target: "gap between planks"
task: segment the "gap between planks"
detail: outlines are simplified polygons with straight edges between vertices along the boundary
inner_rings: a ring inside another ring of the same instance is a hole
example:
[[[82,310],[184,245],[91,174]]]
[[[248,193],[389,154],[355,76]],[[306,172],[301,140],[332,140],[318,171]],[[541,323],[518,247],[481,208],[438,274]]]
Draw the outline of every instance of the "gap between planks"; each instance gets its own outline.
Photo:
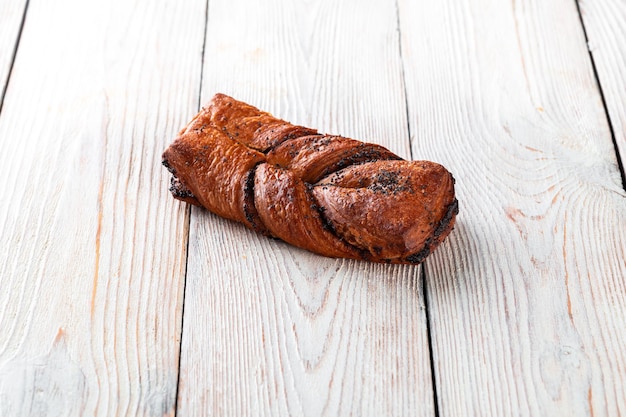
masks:
[[[410,118],[408,101],[406,77],[405,63],[402,51],[402,37],[400,21],[400,14],[398,0],[395,0],[396,22],[396,28],[398,40],[398,51],[400,63],[402,92],[404,96],[404,101],[406,117],[406,125],[409,142],[409,155],[411,160],[414,160],[413,152],[413,148],[411,145],[412,138],[411,133]],[[423,272],[421,277],[424,277]],[[428,333],[430,336],[430,331]]]
[[[611,137],[615,151],[618,168],[621,176],[622,184],[622,188],[626,191],[626,174],[620,153],[614,128],[614,124],[611,118],[607,104],[602,84],[598,72],[595,59],[589,46],[589,38],[582,14],[579,0],[574,0],[586,44],[589,57],[598,89],[610,132]]]
[[[427,337],[427,345],[431,374],[431,381],[433,393],[433,411],[435,417],[439,417],[439,401],[437,387],[436,368],[434,362],[432,333],[428,295],[427,288],[427,282],[426,263],[422,261],[420,277],[422,281],[422,291],[423,295]],[[411,145],[412,139],[408,98],[406,78],[406,74],[405,61],[402,50],[402,31],[400,21],[400,8],[397,0],[395,0],[396,22],[396,28],[398,40],[398,51],[400,63],[402,87],[402,91],[404,96],[404,101],[406,117],[406,126],[409,143],[409,151],[410,159],[414,161],[414,155],[413,146]]]
[[[10,60],[9,67],[4,83],[0,92],[0,113],[1,115],[7,89],[10,81],[11,76],[22,34],[30,1],[31,0],[26,0],[25,4],[14,45]]]
[[[426,321],[427,338],[429,355],[431,367],[431,375],[433,392],[434,414],[435,417],[440,417],[439,408],[439,399],[437,389],[436,367],[434,366],[433,343],[429,302],[426,274],[427,269],[425,263],[422,263],[422,270],[420,275],[422,280],[422,288],[423,292]]]
[[[186,241],[185,264],[185,270],[183,282],[182,307],[181,308],[180,338],[179,345],[177,381],[176,381],[174,405],[174,415],[177,416],[179,408],[179,393],[180,383],[182,347],[184,334],[185,306],[189,258],[189,249],[191,224],[192,206],[188,205],[186,209]],[[200,75],[197,110],[200,111],[202,104],[202,90],[204,66],[204,60],[206,45],[206,37],[208,24],[209,6],[209,0],[205,0],[205,9],[203,39],[200,66]]]

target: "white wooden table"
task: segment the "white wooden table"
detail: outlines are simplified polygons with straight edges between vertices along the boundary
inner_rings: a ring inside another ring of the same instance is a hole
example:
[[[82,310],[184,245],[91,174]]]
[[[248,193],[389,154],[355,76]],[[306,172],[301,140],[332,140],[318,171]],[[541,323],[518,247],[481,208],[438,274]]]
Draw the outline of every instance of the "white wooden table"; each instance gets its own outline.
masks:
[[[0,0],[0,355],[0,416],[158,415],[205,416],[626,416],[626,197],[623,165],[626,161],[626,8],[625,0],[271,0]],[[257,235],[240,226],[174,200],[168,192],[168,173],[160,165],[162,152],[178,131],[215,92],[226,93],[295,123],[384,145],[405,157],[438,161],[454,172],[460,206],[457,226],[445,243],[421,266],[393,266],[324,258]]]

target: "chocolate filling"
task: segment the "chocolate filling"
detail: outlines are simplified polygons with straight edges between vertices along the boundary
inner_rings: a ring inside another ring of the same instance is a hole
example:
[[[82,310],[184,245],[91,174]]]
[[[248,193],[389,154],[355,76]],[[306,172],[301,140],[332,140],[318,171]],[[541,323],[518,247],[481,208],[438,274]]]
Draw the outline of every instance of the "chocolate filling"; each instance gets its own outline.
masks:
[[[265,162],[259,162],[249,171],[246,177],[243,191],[244,193],[243,207],[246,220],[248,221],[253,230],[268,236],[269,232],[259,216],[255,203],[255,196],[254,191],[256,171],[259,165]]]

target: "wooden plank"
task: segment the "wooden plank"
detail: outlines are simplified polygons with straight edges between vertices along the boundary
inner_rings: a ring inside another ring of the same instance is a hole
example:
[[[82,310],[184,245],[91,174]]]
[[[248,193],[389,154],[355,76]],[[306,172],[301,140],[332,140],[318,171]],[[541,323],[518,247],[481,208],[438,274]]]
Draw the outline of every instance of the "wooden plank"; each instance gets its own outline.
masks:
[[[618,0],[589,1],[579,1],[581,15],[585,26],[588,39],[588,48],[592,53],[610,119],[623,166],[626,165],[626,109],[624,102],[626,91],[626,2]]]
[[[495,2],[483,1],[457,1],[423,2],[399,0],[402,50],[406,65],[409,118],[415,158],[427,158],[444,163],[456,175],[460,210],[456,231],[425,265],[439,411],[441,415],[538,416],[626,415],[626,285],[626,206],[609,130],[591,66],[575,3],[567,0]]]
[[[192,214],[178,404],[180,415],[294,416],[351,415],[433,415],[434,409],[420,268],[390,266],[324,258],[257,235],[235,224],[194,208]],[[305,2],[274,0],[260,4],[238,0],[216,0],[210,2],[205,64],[203,98],[205,102],[217,91],[230,94],[295,123],[383,144],[404,155],[409,156],[407,128],[398,42],[396,9],[393,1],[321,0]]]
[[[160,165],[161,152],[187,118],[197,110],[203,38],[205,2],[102,0],[87,2],[77,0],[32,0],[0,121],[0,162],[4,170],[0,209],[0,389],[0,415],[173,415],[176,393],[187,230],[187,208],[173,201],[167,190],[168,177]]]
[[[0,104],[1,104],[13,59],[14,53],[18,40],[20,28],[26,5],[26,0],[0,0]]]

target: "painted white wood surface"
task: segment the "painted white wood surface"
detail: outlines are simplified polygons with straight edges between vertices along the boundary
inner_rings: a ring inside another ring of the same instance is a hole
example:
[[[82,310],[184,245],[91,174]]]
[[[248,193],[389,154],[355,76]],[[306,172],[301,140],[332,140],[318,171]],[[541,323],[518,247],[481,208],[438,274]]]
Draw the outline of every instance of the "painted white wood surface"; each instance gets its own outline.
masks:
[[[23,14],[25,9],[26,0],[0,0],[0,102],[2,99],[2,95],[8,76],[16,45]]]
[[[626,2],[622,0],[610,0],[594,1],[580,0],[580,8],[588,39],[588,47],[593,56],[616,141],[622,158],[622,163],[626,165],[626,27]]]
[[[626,200],[606,119],[574,2],[565,0],[548,1],[520,0],[512,2],[468,1],[419,2],[400,0],[400,18],[414,156],[442,161],[456,175],[460,212],[456,229],[442,248],[426,264],[426,286],[433,345],[435,377],[440,415],[515,416],[626,416]]]
[[[375,265],[370,263],[323,258],[266,238],[200,210],[192,210],[178,405],[181,415],[281,416],[394,415],[428,416],[435,414],[420,267]],[[303,2],[280,0],[258,3],[237,0],[211,0],[210,5],[204,69],[203,101],[208,101],[214,92],[223,92],[270,111],[280,118],[329,132],[380,143],[408,157],[409,147],[395,5],[393,1],[349,1],[319,0]]]
[[[160,166],[160,153],[197,109],[205,40],[202,102],[220,90],[297,123],[382,144],[409,157],[409,124],[414,158],[441,161],[456,174],[461,210],[456,230],[425,266],[439,413],[447,415],[626,415],[626,204],[608,127],[574,3],[565,0],[497,2],[464,0],[433,2],[406,0],[391,1],[272,0],[263,4],[210,0],[208,31],[204,40],[205,2],[31,0],[23,36],[0,120],[0,163],[4,169],[0,195],[0,416],[39,415],[173,415],[181,351],[178,415],[435,415],[421,269],[322,258],[260,236],[195,208],[188,229],[188,207],[174,201],[167,191],[168,175]],[[581,9],[618,144],[624,153],[624,2],[582,0]],[[24,2],[0,0],[0,68],[12,52]],[[182,312],[187,236],[190,240],[185,316]],[[408,114],[405,107],[403,72],[406,76]]]
[[[168,175],[160,166],[162,150],[198,103],[205,1],[144,2],[123,0],[61,1],[31,0],[18,54],[0,118],[0,163],[4,170],[0,200],[0,416],[47,415],[173,415],[176,395],[186,251],[188,209],[171,199],[167,190]]]

